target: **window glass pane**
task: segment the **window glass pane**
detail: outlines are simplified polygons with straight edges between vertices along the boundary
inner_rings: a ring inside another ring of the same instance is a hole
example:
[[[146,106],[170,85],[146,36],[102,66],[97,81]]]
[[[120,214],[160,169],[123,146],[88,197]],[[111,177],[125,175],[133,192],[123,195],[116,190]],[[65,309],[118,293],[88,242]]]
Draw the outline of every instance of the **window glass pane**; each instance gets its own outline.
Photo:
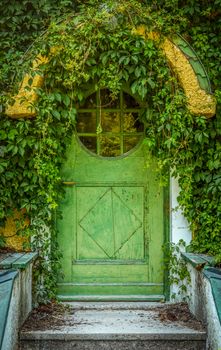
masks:
[[[96,108],[96,92],[92,94],[87,97],[83,105],[79,107],[82,108]]]
[[[123,95],[123,108],[139,108],[139,103],[130,95],[124,92]]]
[[[138,135],[139,136],[124,136],[124,140],[123,144],[124,152],[125,153],[129,151],[137,145],[141,139],[142,136]]]
[[[106,112],[102,112],[100,118],[101,116],[101,123],[102,131],[105,132],[120,132],[120,113],[118,112],[110,112],[112,113]]]
[[[133,108],[139,108],[139,105],[132,96],[126,93],[122,92],[115,98],[111,96],[111,92],[107,89],[102,89],[102,90],[95,92],[86,98],[78,109],[77,124],[76,128],[82,142],[91,152],[98,154],[105,157],[115,157],[127,152],[136,146],[142,136],[144,129],[143,123],[140,122],[138,118],[139,114],[134,112],[130,112],[126,109]],[[123,101],[123,106],[119,103]],[[135,135],[139,133],[141,135]]]
[[[75,106],[78,110],[81,109],[95,109],[96,107],[96,92],[93,93],[87,96],[84,96],[82,100],[80,101],[75,101]]]
[[[97,138],[92,136],[93,137],[89,136],[81,136],[79,137],[81,141],[87,149],[89,149],[91,152],[96,153],[97,153]]]
[[[91,112],[87,113],[78,113],[77,120],[77,125],[76,125],[78,133],[96,133],[96,112]]]
[[[134,133],[138,132],[142,132],[143,130],[143,124],[139,121],[138,114],[139,113],[124,113],[123,116],[123,131],[126,132],[134,132]]]
[[[104,156],[105,157],[115,157],[120,155],[121,154],[120,149],[120,137],[110,137],[103,135],[101,136],[100,137],[100,155]]]
[[[111,94],[110,90],[106,89],[102,89],[101,91],[100,89],[100,102],[101,108],[107,108],[105,109],[114,108],[119,108],[120,106],[120,95],[114,96]],[[98,100],[98,104],[99,106],[99,102]]]

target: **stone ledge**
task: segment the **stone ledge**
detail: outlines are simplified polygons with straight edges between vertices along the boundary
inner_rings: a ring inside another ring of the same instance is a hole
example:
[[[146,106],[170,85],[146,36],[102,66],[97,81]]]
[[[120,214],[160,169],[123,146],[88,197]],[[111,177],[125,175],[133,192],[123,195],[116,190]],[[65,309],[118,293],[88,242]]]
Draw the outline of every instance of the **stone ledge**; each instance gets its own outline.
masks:
[[[203,254],[186,253],[182,252],[181,255],[183,259],[189,263],[198,270],[202,269],[205,265],[214,266],[215,262],[213,257]]]
[[[187,268],[191,277],[191,283],[187,287],[187,295],[190,301],[188,301],[190,309],[197,319],[202,321],[207,326],[208,338],[207,340],[209,349],[214,350],[221,349],[221,301],[220,297],[221,293],[221,269],[214,267],[215,263],[215,259],[213,257],[202,254],[185,253],[181,253],[182,258],[187,262]]]
[[[17,271],[0,271],[0,348],[1,348],[5,331],[9,309],[10,302],[15,278],[19,275]]]
[[[0,255],[0,269],[24,269],[37,258],[38,254],[34,252],[29,252],[31,253],[8,253]]]
[[[49,331],[21,332],[20,336],[20,340],[58,340],[62,341],[79,340],[177,340],[181,341],[186,340],[206,340],[206,332],[202,331],[180,329],[179,331],[176,329],[169,331],[171,332],[166,331],[164,332],[157,329],[148,333],[124,333],[120,334],[116,333],[71,333],[71,328],[67,328],[62,331],[55,330]]]
[[[22,350],[73,350],[71,349],[80,350],[126,350],[130,349],[143,350],[205,350],[206,348],[205,340],[182,340],[184,341],[176,340],[167,341],[165,340],[131,340],[127,340],[122,340],[79,340],[67,341],[47,340],[21,341],[19,349]]]
[[[205,266],[204,271],[203,269],[203,274],[210,282],[212,293],[214,300],[220,324],[221,326],[221,297],[220,299],[221,293],[221,269],[210,267]]]
[[[38,255],[37,253],[1,253],[0,256],[0,349],[9,350],[17,350],[18,340],[18,331],[32,309],[32,266],[34,261]]]
[[[221,293],[221,269],[213,267],[215,263],[215,261],[213,257],[204,254],[182,253],[181,254],[182,258],[189,263],[195,268],[198,270],[202,270],[202,274],[209,280],[211,287],[215,305],[220,324],[221,324],[221,301],[220,297]]]

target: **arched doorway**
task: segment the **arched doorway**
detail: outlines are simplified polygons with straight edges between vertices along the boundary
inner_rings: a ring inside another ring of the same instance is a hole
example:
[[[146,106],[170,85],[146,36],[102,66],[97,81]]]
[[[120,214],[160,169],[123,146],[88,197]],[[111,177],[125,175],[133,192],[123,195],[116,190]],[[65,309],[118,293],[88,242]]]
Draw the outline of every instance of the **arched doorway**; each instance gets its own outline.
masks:
[[[150,169],[154,170],[154,162],[145,155],[144,147],[141,143],[133,152],[123,155],[125,151],[124,135],[112,135],[108,142],[113,141],[114,150],[117,143],[117,139],[120,140],[120,148],[118,148],[119,155],[113,161],[106,159],[107,154],[101,154],[102,138],[101,131],[98,123],[96,131],[97,138],[96,145],[98,154],[97,158],[84,149],[78,138],[87,137],[86,144],[93,149],[93,143],[88,143],[88,137],[92,137],[95,141],[95,135],[74,135],[70,149],[70,153],[63,172],[67,188],[67,194],[64,203],[68,200],[69,195],[72,199],[77,197],[77,188],[84,182],[84,177],[80,178],[80,174],[84,175],[85,168],[88,172],[88,180],[93,173],[93,169],[100,169],[95,166],[103,164],[102,171],[107,173],[114,174],[114,170],[122,167],[127,170],[131,168],[129,160],[133,158],[133,164],[136,164],[135,159],[140,159],[140,166],[134,166],[133,171],[135,182],[138,181],[137,176],[146,167],[141,165],[141,159],[143,156],[143,164],[147,162],[151,164]],[[193,114],[209,117],[214,116],[216,104],[214,97],[210,93],[210,88],[208,79],[204,69],[191,48],[184,40],[179,37],[172,38],[162,38],[160,46],[166,57],[172,69],[176,74],[184,90],[187,100],[187,106]],[[28,74],[25,75],[18,94],[15,98],[15,103],[6,108],[6,113],[9,117],[16,118],[30,118],[36,116],[37,110],[33,107],[38,97],[36,92],[36,88],[42,87],[44,79],[38,72],[38,66],[49,63],[50,58],[44,56],[38,55],[33,63],[33,68],[34,78]],[[62,264],[65,269],[65,280],[60,285],[60,292],[67,296],[73,294],[68,288],[75,284],[77,286],[84,286],[85,281],[76,282],[77,273],[72,269],[74,252],[71,248],[70,238],[78,237],[76,227],[69,236],[62,232],[60,238],[60,246],[64,255]],[[156,33],[149,33],[145,26],[141,26],[135,30],[136,34],[142,36],[145,40],[149,38],[156,40],[158,36]],[[149,230],[148,242],[149,252],[159,251],[159,240],[156,239],[157,249],[151,249],[151,244],[156,240]],[[69,225],[73,226],[75,211],[70,206],[65,213],[65,217],[69,217]],[[155,177],[157,183],[157,175],[153,170],[153,173],[149,172],[149,179],[145,180],[152,185],[148,188],[154,188],[151,182]],[[151,208],[151,216],[159,208],[154,206],[154,201],[149,200],[149,208]],[[159,276],[158,271],[149,267],[151,260],[149,255],[148,271],[152,271]],[[144,282],[133,282],[129,281],[129,283],[148,283],[149,287],[153,281],[149,279]],[[82,168],[78,168],[81,158],[85,163]],[[51,47],[50,53],[56,52],[56,47]],[[79,295],[90,293],[86,291],[79,291]],[[115,183],[120,184],[120,171],[119,176]],[[73,156],[77,160],[75,169],[74,165]],[[154,220],[150,219],[151,224],[157,221],[154,216]],[[76,180],[75,190],[71,187]],[[94,287],[96,282],[96,277],[94,282],[90,282]],[[154,192],[150,192],[150,197],[154,196]],[[107,183],[111,183],[112,179],[108,179]],[[109,288],[108,282],[103,283]],[[101,175],[101,182],[105,179]],[[159,284],[162,287],[162,278]],[[68,242],[66,247],[63,242]],[[83,276],[81,271],[78,276]],[[65,288],[61,290],[62,284]],[[32,81],[31,86],[28,81]],[[104,139],[108,135],[103,135]],[[112,168],[110,164],[115,164]],[[126,287],[126,282],[122,282]],[[110,150],[109,146],[106,150]],[[103,156],[102,160],[99,156]],[[165,217],[163,214],[163,222]],[[158,192],[158,187],[155,188]]]
[[[140,122],[139,117],[143,106],[128,93],[123,90],[117,97],[113,98],[108,90],[103,89],[89,95],[82,105],[78,106],[78,119],[77,124],[62,172],[66,195],[61,207],[63,218],[58,221],[59,237],[59,243],[62,254],[62,266],[64,273],[64,279],[60,280],[58,286],[58,294],[61,299],[99,299],[158,300],[164,298],[164,278],[162,245],[165,239],[165,231],[164,194],[158,178],[153,159],[148,155],[146,148],[142,141],[146,126]]]

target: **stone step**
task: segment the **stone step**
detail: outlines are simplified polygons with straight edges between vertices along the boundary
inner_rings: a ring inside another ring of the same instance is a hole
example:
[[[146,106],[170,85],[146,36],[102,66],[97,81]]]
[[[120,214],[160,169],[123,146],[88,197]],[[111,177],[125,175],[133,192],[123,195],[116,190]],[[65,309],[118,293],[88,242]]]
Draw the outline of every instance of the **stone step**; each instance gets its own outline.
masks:
[[[83,303],[71,303],[61,311],[55,311],[47,314],[35,312],[27,321],[20,333],[20,350],[68,350],[72,349],[79,350],[159,350],[201,350],[206,349],[206,334],[200,323],[192,318],[183,304],[179,306],[163,305],[152,303],[95,303],[91,304]]]

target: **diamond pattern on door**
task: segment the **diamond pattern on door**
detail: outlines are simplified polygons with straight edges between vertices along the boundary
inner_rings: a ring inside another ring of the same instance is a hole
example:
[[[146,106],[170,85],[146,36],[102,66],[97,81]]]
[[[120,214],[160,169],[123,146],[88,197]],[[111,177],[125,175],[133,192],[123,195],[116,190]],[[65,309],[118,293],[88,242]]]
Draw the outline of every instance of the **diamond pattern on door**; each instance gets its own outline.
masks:
[[[108,259],[119,259],[121,249],[122,250],[127,251],[131,250],[129,242],[134,235],[138,236],[136,241],[140,241],[140,250],[143,250],[143,241],[144,237],[143,232],[143,188],[135,188],[127,187],[121,188],[121,192],[113,187],[103,187],[103,190],[96,202],[92,204],[84,215],[78,219],[79,233],[82,237],[84,236],[84,244],[89,245],[83,250],[89,252],[88,257],[84,255],[84,259],[91,259],[90,249],[99,249],[102,253],[103,258]],[[141,217],[139,218],[134,209],[137,205],[141,207]],[[125,193],[126,191],[129,197],[127,203],[121,197],[125,198]],[[131,257],[131,253],[127,253],[129,260]],[[120,196],[122,192],[124,195]]]

